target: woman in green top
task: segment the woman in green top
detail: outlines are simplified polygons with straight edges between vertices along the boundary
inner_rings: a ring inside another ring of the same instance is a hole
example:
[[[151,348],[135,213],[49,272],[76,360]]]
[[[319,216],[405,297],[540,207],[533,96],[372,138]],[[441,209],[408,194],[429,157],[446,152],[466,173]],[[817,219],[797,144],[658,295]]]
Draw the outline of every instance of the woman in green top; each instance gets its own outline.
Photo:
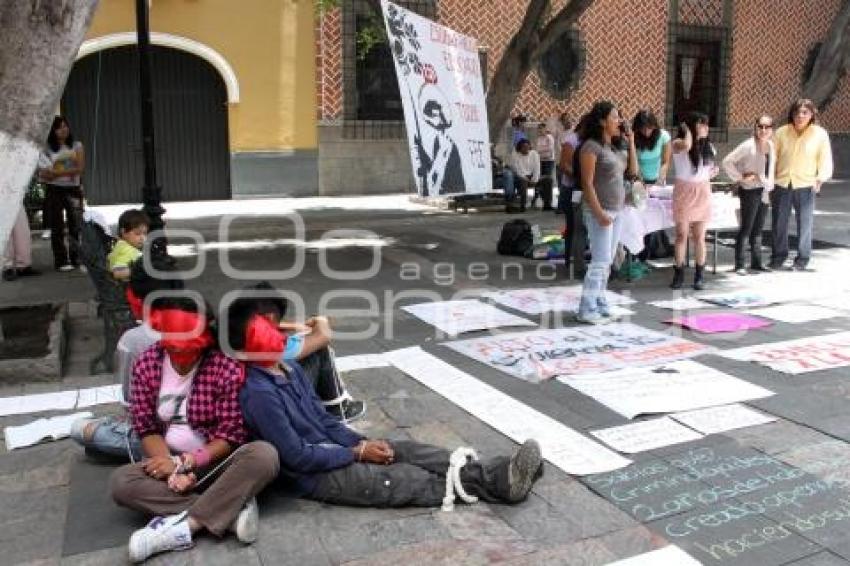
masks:
[[[645,185],[666,185],[667,172],[671,161],[672,152],[670,143],[671,137],[667,131],[660,128],[657,118],[651,110],[643,109],[637,112],[632,122],[634,134],[637,159],[640,175]],[[638,257],[643,261],[655,257],[667,257],[672,255],[673,247],[664,229],[644,236],[644,249]]]

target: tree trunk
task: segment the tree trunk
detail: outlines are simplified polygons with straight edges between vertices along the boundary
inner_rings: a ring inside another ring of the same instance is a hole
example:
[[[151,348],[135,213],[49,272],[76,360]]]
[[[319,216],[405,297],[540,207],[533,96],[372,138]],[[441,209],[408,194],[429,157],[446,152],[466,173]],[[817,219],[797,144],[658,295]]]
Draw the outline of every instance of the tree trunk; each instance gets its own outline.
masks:
[[[593,1],[591,0],[570,0],[547,22],[551,9],[551,0],[530,0],[524,20],[506,48],[491,80],[486,100],[491,142],[496,143],[500,140],[502,130],[509,117],[517,97],[522,88],[529,73],[549,47],[564,33],[568,30]]]
[[[850,2],[844,2],[821,45],[813,65],[811,74],[805,81],[803,87],[803,96],[811,99],[821,111],[829,104],[836,90],[841,79],[845,74],[850,61]]]
[[[25,190],[33,173],[69,73],[97,6],[97,0],[0,0],[0,93],[0,170],[0,254],[6,247],[10,231],[22,202]]]

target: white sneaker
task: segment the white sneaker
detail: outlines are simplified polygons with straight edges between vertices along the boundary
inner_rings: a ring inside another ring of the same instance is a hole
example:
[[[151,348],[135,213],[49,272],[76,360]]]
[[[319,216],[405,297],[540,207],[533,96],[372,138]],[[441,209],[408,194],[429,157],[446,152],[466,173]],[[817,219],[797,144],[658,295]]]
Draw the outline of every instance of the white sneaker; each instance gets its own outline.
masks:
[[[66,264],[59,267],[58,266],[58,271],[63,272],[69,272],[75,270],[74,266],[69,264]]]
[[[256,541],[258,536],[259,522],[259,513],[256,498],[251,498],[242,509],[232,525],[229,529],[235,533],[237,540],[245,544],[250,544]]]
[[[144,561],[152,555],[166,551],[177,550],[185,550],[192,547],[192,536],[189,528],[187,511],[179,514],[163,517],[156,517],[144,528],[138,530],[132,534],[129,543],[129,557],[132,562],[136,563]]]
[[[41,236],[41,239],[44,240],[49,240],[51,237],[51,230],[44,230]]]

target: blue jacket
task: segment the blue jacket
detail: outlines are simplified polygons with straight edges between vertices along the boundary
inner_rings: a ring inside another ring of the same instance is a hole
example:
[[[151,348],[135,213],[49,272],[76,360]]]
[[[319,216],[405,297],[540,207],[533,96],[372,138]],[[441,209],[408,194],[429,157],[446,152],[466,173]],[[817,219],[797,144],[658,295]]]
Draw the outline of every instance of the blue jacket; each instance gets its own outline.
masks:
[[[296,363],[288,363],[286,376],[276,375],[261,367],[251,365],[247,367],[246,381],[240,393],[240,401],[246,425],[253,436],[271,443],[278,451],[283,479],[299,494],[311,493],[315,485],[314,475],[346,466],[354,461],[353,448],[364,438],[326,412],[302,368]]]

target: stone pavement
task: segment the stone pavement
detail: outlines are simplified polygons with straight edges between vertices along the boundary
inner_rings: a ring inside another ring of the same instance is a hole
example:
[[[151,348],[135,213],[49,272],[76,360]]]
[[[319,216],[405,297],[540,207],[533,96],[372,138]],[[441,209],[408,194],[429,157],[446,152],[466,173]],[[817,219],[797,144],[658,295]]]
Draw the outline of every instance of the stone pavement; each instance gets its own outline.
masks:
[[[333,507],[267,493],[261,500],[262,531],[258,543],[244,548],[231,538],[219,542],[204,536],[192,551],[158,557],[151,564],[602,564],[674,543],[705,564],[760,565],[825,565],[850,563],[850,471],[850,415],[846,368],[790,377],[756,365],[710,355],[698,361],[775,391],[775,396],[749,404],[778,417],[779,421],[636,455],[632,466],[609,474],[573,478],[549,464],[527,503],[513,507],[494,505],[457,506],[452,514],[430,509],[379,510]],[[238,219],[227,243],[218,241],[219,217],[174,218],[169,226],[197,229],[206,241],[202,254],[208,262],[202,276],[188,283],[216,303],[229,290],[247,284],[225,276],[217,255],[225,248],[233,266],[242,269],[287,269],[304,249],[304,268],[295,279],[273,281],[279,288],[296,290],[307,314],[335,308],[335,328],[343,335],[377,329],[366,338],[338,340],[337,354],[373,353],[416,345],[574,429],[584,431],[628,422],[611,410],[557,382],[525,383],[442,347],[433,329],[399,309],[400,305],[428,300],[431,293],[446,298],[474,288],[505,288],[552,285],[540,262],[518,259],[521,276],[494,252],[503,213],[461,215],[410,208],[395,210],[389,199],[376,204],[304,205],[305,237],[295,242],[283,211],[272,206]],[[125,564],[126,539],[145,519],[111,504],[105,492],[111,466],[89,461],[68,439],[8,453],[0,449],[0,564]],[[351,372],[345,377],[352,391],[369,403],[368,417],[356,425],[365,433],[376,437],[409,438],[449,446],[473,445],[483,456],[505,452],[515,446],[510,440],[392,367]],[[819,204],[815,273],[780,273],[742,278],[729,273],[732,250],[722,245],[720,272],[708,280],[715,289],[739,288],[781,290],[790,297],[826,299],[848,316],[846,268],[850,255],[846,218],[850,200],[835,184]],[[89,317],[85,302],[93,294],[84,275],[48,273],[41,278],[0,285],[0,305],[25,304],[49,299],[72,301],[70,358],[63,383],[0,386],[2,397],[111,383],[111,376],[85,376],[88,359],[98,350],[98,323]],[[850,318],[844,317],[798,325],[777,323],[766,330],[733,337],[706,337],[685,332],[684,337],[723,349],[850,329]],[[638,299],[631,322],[659,331],[669,312],[650,307],[646,301],[669,298],[669,269],[658,268],[646,279],[611,286]],[[378,272],[366,282],[330,280],[321,263],[339,271],[366,270],[378,256]],[[321,235],[339,229],[371,230],[380,238],[378,243],[352,232],[347,241],[328,244]],[[181,267],[196,262],[197,252],[180,240]],[[559,226],[551,213],[528,214],[545,229]],[[0,418],[0,427],[29,422],[41,414]],[[47,247],[39,241],[36,256],[41,265],[49,265]],[[356,290],[370,290],[378,307],[368,313],[369,296]],[[96,413],[120,411],[117,406],[100,406]],[[343,290],[348,295],[331,297],[326,292]],[[557,273],[557,284],[565,284],[566,274]],[[553,324],[545,316],[535,322]]]

